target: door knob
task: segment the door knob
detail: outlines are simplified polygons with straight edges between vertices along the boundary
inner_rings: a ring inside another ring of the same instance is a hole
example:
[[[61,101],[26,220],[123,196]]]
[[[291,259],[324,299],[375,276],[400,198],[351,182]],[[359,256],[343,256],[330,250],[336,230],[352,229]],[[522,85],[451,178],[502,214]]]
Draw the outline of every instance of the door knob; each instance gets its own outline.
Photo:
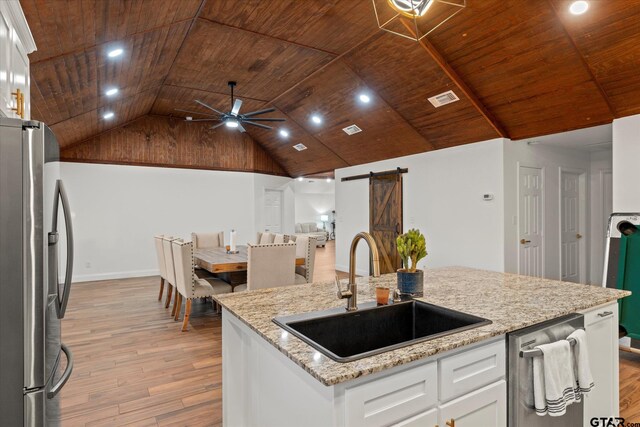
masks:
[[[577,233],[576,236],[577,239],[581,239],[583,236],[581,234]]]
[[[531,241],[529,240],[521,239],[520,242],[522,244],[530,243]]]

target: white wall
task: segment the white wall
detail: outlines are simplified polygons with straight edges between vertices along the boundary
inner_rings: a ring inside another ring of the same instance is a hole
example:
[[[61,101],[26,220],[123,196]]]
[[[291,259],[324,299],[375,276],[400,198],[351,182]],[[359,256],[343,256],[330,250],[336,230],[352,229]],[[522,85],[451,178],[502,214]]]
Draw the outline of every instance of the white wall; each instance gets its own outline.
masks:
[[[529,144],[525,141],[508,141],[505,145],[504,155],[505,215],[504,229],[505,245],[504,261],[505,271],[518,273],[518,261],[519,241],[517,221],[518,209],[518,175],[519,165],[543,168],[543,186],[544,198],[543,203],[545,220],[543,230],[544,276],[553,279],[560,279],[560,176],[561,168],[584,171],[588,175],[590,168],[590,156],[589,151],[559,148],[546,145]],[[589,247],[588,242],[584,244],[584,248],[589,254]],[[587,214],[585,226],[590,226],[589,218]],[[587,195],[590,190],[586,188]],[[586,271],[590,271],[587,265]]]
[[[331,213],[335,208],[335,181],[326,182],[326,179],[306,179],[303,181],[295,181],[294,187],[295,195],[295,223],[310,222],[321,223],[320,216],[326,213],[331,219]]]
[[[260,229],[260,194],[264,194],[264,188],[285,188],[291,179],[248,173],[74,163],[61,163],[61,171],[69,197],[74,224],[75,254],[74,281],[84,281],[157,274],[157,261],[152,237],[157,234],[168,234],[189,239],[192,231],[224,231],[228,240],[228,231],[233,228],[237,230],[240,242],[254,241],[256,231]],[[284,189],[289,195],[285,202],[285,218],[289,228],[293,228],[293,210],[292,189]]]
[[[613,120],[613,206],[614,212],[640,212],[640,192],[637,186],[640,181],[640,115],[636,115]]]
[[[591,228],[589,233],[591,246],[590,255],[591,263],[588,283],[598,285],[602,285],[602,280],[606,240],[606,230],[609,216],[612,212],[612,188],[611,184],[612,164],[612,151],[610,150],[591,152],[590,178],[591,192],[590,210],[591,216]]]
[[[403,179],[404,217],[404,229],[418,228],[425,234],[429,255],[420,263],[419,268],[459,265],[503,272],[504,265],[503,210],[503,138],[488,141],[336,170],[336,269],[347,271],[350,241],[357,232],[369,230],[369,197],[368,180],[341,182],[341,177],[402,167],[410,169]],[[357,257],[358,274],[368,274],[368,251],[364,243],[359,246]],[[495,200],[488,202],[482,199],[484,193],[492,193]]]

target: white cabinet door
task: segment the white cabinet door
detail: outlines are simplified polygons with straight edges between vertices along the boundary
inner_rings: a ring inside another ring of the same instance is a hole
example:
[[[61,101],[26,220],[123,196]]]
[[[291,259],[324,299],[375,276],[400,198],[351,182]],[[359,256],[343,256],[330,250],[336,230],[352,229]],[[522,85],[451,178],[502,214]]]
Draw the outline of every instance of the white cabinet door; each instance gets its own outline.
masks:
[[[11,45],[11,74],[10,78],[11,84],[11,92],[16,92],[17,88],[24,94],[24,119],[30,119],[30,112],[29,63],[28,57],[20,41],[14,31],[14,39]],[[14,117],[18,117],[18,115],[14,113]],[[15,98],[14,96],[14,105],[16,105]]]
[[[619,375],[618,366],[619,362],[618,345],[618,305],[615,303],[604,307],[584,313],[585,319],[585,327],[589,351],[590,365],[594,382],[594,388],[584,399],[584,424],[588,426],[592,417],[617,417],[619,413]]]
[[[4,12],[4,5],[1,5],[0,10],[0,109],[3,115],[7,117],[13,117],[14,115],[13,111],[11,110],[13,99],[11,95],[10,77],[11,39],[11,27]]]
[[[394,425],[394,427],[433,427],[437,426],[438,421],[437,412],[437,408],[435,408],[402,421]]]
[[[440,406],[439,422],[438,426],[445,426],[453,424],[452,419],[457,427],[506,427],[507,423],[507,407],[506,382],[502,380],[470,393],[462,396],[452,401]]]

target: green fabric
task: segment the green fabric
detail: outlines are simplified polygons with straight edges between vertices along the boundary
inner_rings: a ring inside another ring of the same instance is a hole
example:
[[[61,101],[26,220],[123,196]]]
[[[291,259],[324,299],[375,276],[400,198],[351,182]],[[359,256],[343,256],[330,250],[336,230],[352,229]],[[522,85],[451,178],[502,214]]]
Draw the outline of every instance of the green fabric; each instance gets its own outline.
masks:
[[[620,245],[620,254],[618,270],[617,288],[631,291],[632,295],[621,300],[619,318],[619,324],[626,329],[628,336],[634,339],[640,339],[640,231],[628,236],[622,234]]]

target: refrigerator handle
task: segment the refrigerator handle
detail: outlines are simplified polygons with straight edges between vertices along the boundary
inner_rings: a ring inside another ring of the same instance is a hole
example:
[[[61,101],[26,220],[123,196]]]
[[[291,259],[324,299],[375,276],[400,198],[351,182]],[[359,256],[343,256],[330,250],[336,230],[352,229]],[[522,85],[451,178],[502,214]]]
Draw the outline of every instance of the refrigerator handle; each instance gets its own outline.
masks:
[[[51,389],[47,393],[47,397],[50,399],[54,398],[64,386],[70,377],[73,369],[73,354],[63,342],[61,345],[61,350],[65,353],[67,360],[67,364],[65,370],[63,374],[57,383],[51,387]]]
[[[74,254],[74,244],[71,217],[71,213],[69,208],[69,204],[62,180],[58,180],[56,184],[58,196],[57,199],[61,200],[64,213],[66,236],[66,245],[67,249],[65,279],[64,280],[63,293],[60,297],[58,309],[58,318],[63,319],[65,313],[71,288],[71,284],[73,268]],[[54,211],[54,228],[57,223],[58,205]]]

